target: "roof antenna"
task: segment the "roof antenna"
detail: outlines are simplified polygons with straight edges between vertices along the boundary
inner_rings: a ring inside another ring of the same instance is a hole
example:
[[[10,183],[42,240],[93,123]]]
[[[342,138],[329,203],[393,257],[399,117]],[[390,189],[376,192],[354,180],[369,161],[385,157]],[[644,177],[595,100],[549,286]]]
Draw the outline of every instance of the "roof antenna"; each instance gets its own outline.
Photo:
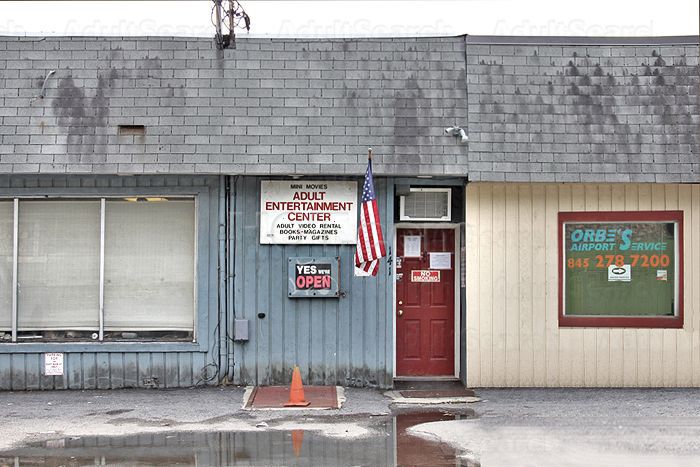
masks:
[[[250,31],[251,20],[243,8],[238,0],[213,0],[214,5],[212,11],[212,21],[215,27],[215,39],[218,49],[236,48],[235,39],[235,28],[244,29]]]

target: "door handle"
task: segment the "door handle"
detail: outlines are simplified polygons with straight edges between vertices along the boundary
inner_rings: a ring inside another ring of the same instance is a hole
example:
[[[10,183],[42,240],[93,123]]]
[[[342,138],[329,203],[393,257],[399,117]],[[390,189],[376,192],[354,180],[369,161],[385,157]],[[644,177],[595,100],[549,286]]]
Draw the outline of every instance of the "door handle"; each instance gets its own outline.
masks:
[[[403,310],[399,309],[398,311],[398,315],[401,316],[403,315]]]

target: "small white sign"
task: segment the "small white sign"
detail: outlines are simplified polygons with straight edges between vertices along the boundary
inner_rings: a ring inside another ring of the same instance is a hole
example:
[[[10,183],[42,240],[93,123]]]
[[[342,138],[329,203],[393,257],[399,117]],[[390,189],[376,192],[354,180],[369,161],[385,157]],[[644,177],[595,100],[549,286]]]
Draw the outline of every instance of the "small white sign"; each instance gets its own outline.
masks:
[[[450,270],[452,267],[451,262],[451,258],[452,254],[448,252],[447,253],[441,252],[430,252],[430,269]]]
[[[659,281],[668,281],[668,275],[667,270],[657,270],[656,273],[656,280]]]
[[[612,265],[608,267],[608,281],[614,282],[612,281],[631,282],[631,267],[629,264],[620,266]]]
[[[403,257],[411,257],[413,258],[421,256],[421,236],[404,236],[404,248]]]
[[[366,272],[364,269],[356,267],[354,267],[354,276],[357,277],[370,277],[371,275],[371,273],[370,272]]]
[[[44,375],[49,376],[62,376],[64,373],[64,353],[44,353]]]

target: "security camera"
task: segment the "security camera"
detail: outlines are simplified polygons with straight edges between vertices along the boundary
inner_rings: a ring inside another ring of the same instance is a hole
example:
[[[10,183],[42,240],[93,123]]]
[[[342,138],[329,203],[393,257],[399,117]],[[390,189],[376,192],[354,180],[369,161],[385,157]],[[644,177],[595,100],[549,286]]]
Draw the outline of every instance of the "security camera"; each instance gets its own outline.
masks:
[[[452,136],[459,136],[462,143],[466,143],[468,141],[468,137],[464,129],[460,127],[456,126],[452,127],[450,127],[445,129],[445,133]]]

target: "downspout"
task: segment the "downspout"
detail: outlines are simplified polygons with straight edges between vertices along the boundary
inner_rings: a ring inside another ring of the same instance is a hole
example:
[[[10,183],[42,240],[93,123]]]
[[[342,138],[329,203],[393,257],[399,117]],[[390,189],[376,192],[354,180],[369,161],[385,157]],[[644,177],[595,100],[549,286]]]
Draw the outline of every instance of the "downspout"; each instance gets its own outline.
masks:
[[[230,183],[231,177],[227,177],[227,226],[226,237],[227,253],[226,251],[227,263],[226,277],[227,283],[227,315],[230,321],[229,330],[229,337],[228,367],[226,372],[232,382],[235,380],[234,373],[235,368],[234,349],[234,328],[236,316],[235,309],[235,279],[237,231],[237,189],[239,176],[233,176],[233,191],[232,195]],[[231,235],[233,232],[233,239]]]
[[[225,383],[228,379],[228,367],[229,341],[227,338],[228,333],[227,292],[227,284],[228,280],[227,269],[227,229],[228,221],[227,216],[228,196],[227,176],[220,176],[219,190],[218,237],[219,241],[218,250],[218,322],[214,339],[218,340],[218,383]]]

